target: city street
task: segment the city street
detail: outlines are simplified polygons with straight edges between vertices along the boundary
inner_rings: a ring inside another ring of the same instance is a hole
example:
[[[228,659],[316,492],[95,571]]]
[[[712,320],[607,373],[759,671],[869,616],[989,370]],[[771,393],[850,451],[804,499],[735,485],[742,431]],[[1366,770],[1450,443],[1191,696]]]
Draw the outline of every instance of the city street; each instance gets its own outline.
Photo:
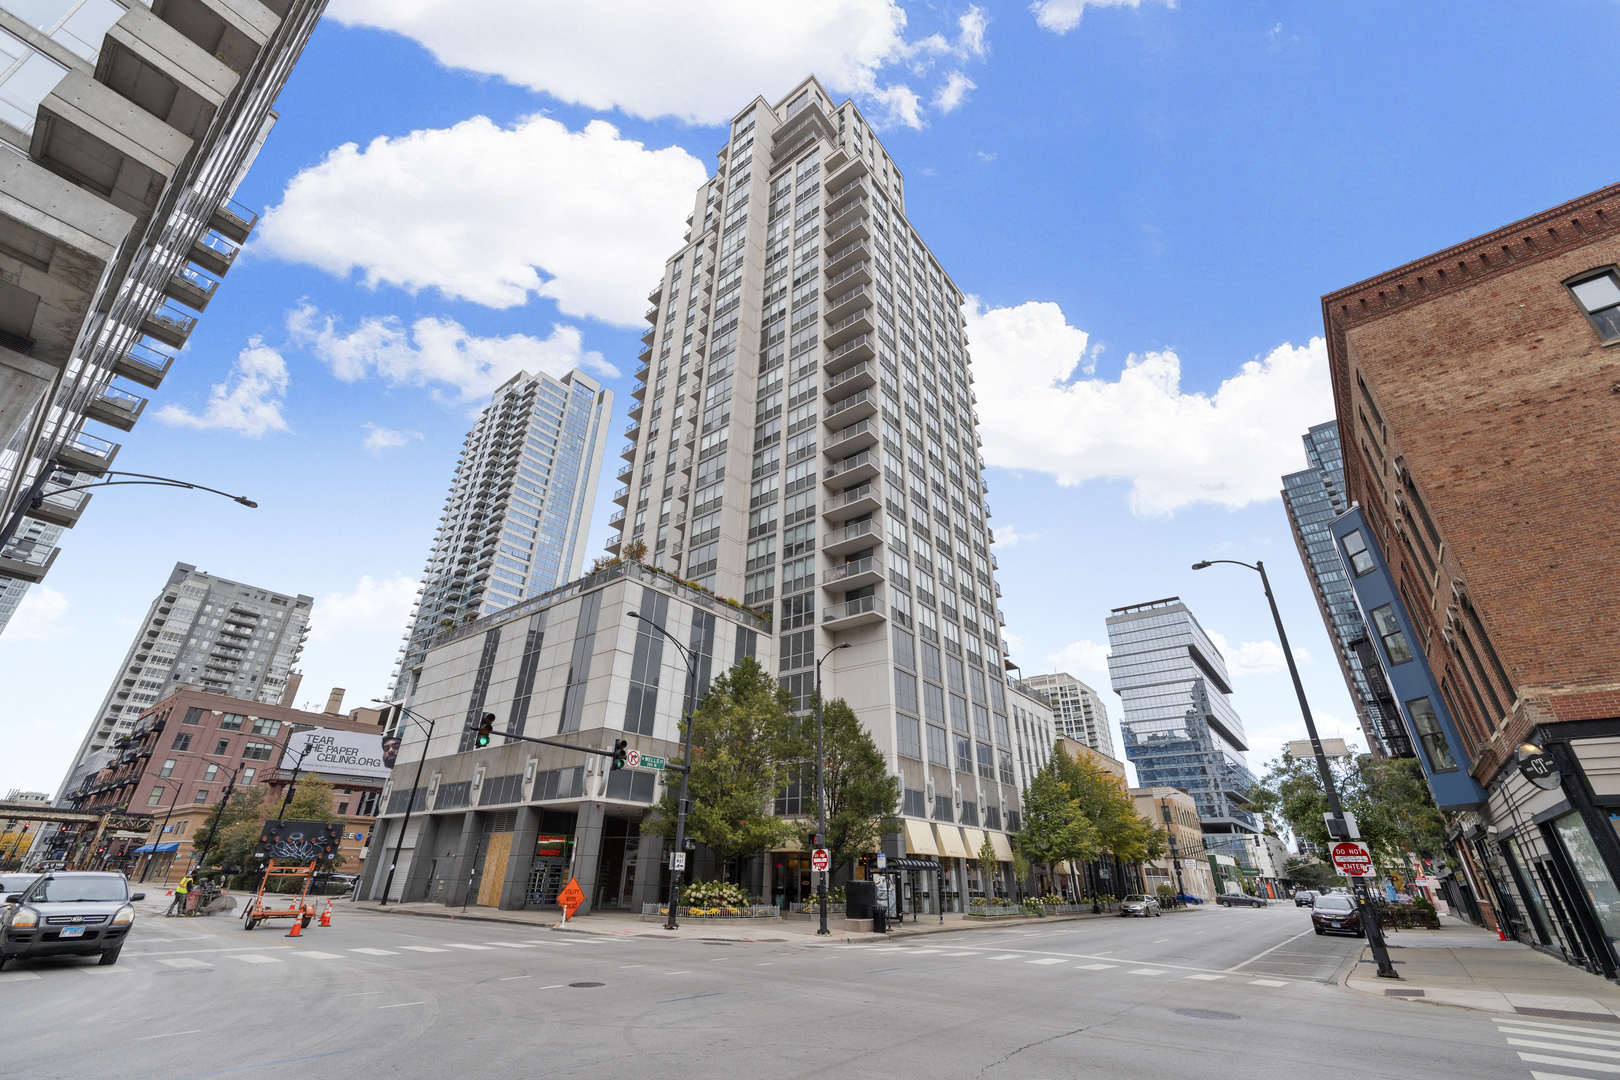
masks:
[[[1370,997],[1327,982],[1361,946],[1359,939],[1315,937],[1305,910],[1281,904],[1262,909],[1208,907],[1144,920],[1090,920],[940,934],[899,945],[663,941],[652,923],[643,938],[619,939],[517,926],[335,910],[334,926],[288,939],[283,928],[244,932],[236,920],[142,918],[116,967],[75,960],[15,963],[0,974],[6,1028],[0,1078],[115,1076],[164,1080],[242,1073],[307,1077],[491,1075],[706,1076],[1157,1077],[1307,1070],[1314,1076],[1456,1076],[1531,1079],[1531,1066],[1515,1047],[1620,1046],[1620,1032],[1602,1025],[1500,1016]],[[1580,1075],[1581,1062],[1554,1051],[1528,1054],[1528,1062],[1559,1060],[1558,1075]]]

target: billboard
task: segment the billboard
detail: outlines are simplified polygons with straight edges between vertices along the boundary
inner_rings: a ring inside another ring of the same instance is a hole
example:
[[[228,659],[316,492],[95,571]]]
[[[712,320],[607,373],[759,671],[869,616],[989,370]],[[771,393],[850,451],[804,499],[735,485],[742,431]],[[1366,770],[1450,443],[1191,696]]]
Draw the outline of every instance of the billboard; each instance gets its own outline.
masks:
[[[383,739],[380,730],[376,733],[344,731],[335,729],[317,728],[291,734],[280,767],[285,770],[291,770],[308,745],[309,751],[303,758],[301,768],[306,771],[368,777],[387,778],[392,770],[384,757]]]
[[[341,825],[337,823],[273,819],[265,822],[254,852],[254,858],[301,861],[310,861],[334,858],[338,852]]]

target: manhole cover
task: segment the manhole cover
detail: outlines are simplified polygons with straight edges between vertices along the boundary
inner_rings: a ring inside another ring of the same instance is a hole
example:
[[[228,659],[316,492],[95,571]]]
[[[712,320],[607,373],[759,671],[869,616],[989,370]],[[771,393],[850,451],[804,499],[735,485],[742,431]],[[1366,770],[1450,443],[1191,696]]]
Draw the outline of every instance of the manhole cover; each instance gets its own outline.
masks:
[[[606,984],[599,982],[593,982],[588,981],[584,982],[576,982],[568,984],[570,987],[579,988],[589,988],[600,987]]]
[[[1237,1020],[1242,1018],[1238,1015],[1225,1012],[1202,1009],[1183,1008],[1172,1010],[1175,1014],[1191,1018],[1217,1020]]]

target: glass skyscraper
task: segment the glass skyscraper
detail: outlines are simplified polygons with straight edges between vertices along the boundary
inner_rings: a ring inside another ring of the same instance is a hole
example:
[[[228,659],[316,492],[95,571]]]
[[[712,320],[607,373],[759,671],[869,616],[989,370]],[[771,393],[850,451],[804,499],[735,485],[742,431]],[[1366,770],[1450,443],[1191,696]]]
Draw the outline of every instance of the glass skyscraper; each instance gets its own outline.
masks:
[[[1311,427],[1303,438],[1309,468],[1283,476],[1282,497],[1292,533],[1335,648],[1335,653],[1356,707],[1359,720],[1372,753],[1409,757],[1410,745],[1381,671],[1373,656],[1356,599],[1328,526],[1345,511],[1343,454],[1336,421]]]
[[[1184,789],[1196,800],[1206,834],[1258,832],[1260,819],[1250,807],[1248,793],[1255,780],[1244,755],[1248,748],[1242,722],[1228,699],[1232,692],[1222,656],[1187,607],[1174,597],[1116,609],[1107,621],[1111,648],[1109,663],[1112,688],[1123,700],[1122,734],[1126,756],[1135,765],[1141,787],[1163,786]]]
[[[394,685],[402,698],[407,690],[398,678],[419,666],[433,637],[457,625],[540,594],[581,575],[585,556],[583,533],[588,530],[605,448],[613,394],[576,369],[560,377],[521,372],[499,388],[465,441],[432,550]]]

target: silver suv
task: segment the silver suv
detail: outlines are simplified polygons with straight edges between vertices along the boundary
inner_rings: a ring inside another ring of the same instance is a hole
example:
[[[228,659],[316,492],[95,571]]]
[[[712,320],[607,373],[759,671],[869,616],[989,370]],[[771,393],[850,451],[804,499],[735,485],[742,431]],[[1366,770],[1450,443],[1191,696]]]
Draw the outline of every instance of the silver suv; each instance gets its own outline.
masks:
[[[54,871],[39,877],[22,892],[5,895],[0,913],[0,969],[12,959],[64,955],[99,955],[101,965],[115,964],[136,913],[131,902],[144,899],[144,893],[130,894],[127,879],[120,873]]]

